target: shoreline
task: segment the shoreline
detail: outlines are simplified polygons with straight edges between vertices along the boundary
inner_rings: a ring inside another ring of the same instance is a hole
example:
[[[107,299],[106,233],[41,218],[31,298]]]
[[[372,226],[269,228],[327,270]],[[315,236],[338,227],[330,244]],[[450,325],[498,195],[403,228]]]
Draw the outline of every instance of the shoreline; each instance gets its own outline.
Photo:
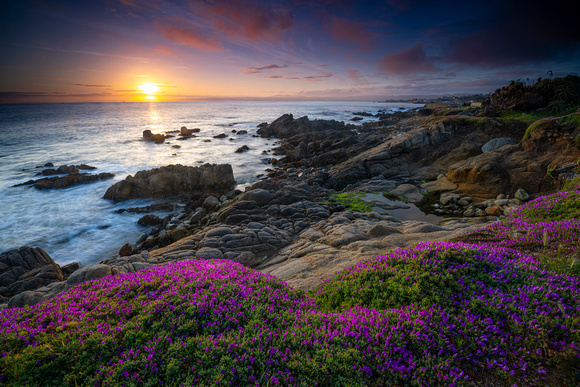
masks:
[[[445,240],[473,231],[508,215],[530,198],[525,191],[519,199],[506,197],[516,189],[487,198],[472,193],[460,195],[459,185],[447,179],[442,172],[452,164],[473,157],[474,149],[494,140],[493,121],[484,140],[456,137],[466,129],[455,120],[473,120],[470,115],[433,116],[434,110],[422,107],[409,111],[384,114],[376,121],[357,126],[343,122],[297,118],[287,113],[269,124],[259,124],[258,135],[281,143],[272,150],[271,169],[267,175],[242,191],[229,189],[218,193],[207,191],[176,204],[184,210],[164,219],[155,215],[155,206],[145,210],[139,223],[152,227],[148,232],[121,246],[117,257],[104,258],[92,266],[68,265],[56,285],[28,290],[11,304],[25,305],[49,298],[78,283],[107,275],[136,271],[159,264],[197,258],[227,258],[276,276],[299,288],[308,289],[329,278],[335,272],[381,252],[426,241]],[[398,219],[388,214],[396,209],[414,206],[443,217],[439,224],[415,219]],[[444,153],[432,162],[417,159],[417,154]],[[513,127],[511,136],[523,136],[524,127]],[[361,198],[361,193],[376,197],[367,204]],[[356,210],[360,204],[372,207],[370,212]],[[366,113],[352,113],[356,117]],[[435,116],[439,121],[431,124]]]

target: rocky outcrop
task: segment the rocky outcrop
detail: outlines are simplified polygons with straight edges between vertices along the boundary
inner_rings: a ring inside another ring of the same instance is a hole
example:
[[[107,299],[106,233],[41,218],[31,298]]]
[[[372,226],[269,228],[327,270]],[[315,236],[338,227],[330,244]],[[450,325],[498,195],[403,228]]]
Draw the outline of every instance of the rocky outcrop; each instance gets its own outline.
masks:
[[[171,136],[169,136],[162,134],[156,134],[151,132],[151,130],[147,130],[143,131],[143,138],[146,140],[152,141],[158,144],[164,143],[165,139]]]
[[[231,190],[236,184],[231,166],[227,164],[206,164],[198,167],[184,166],[178,164],[137,172],[134,176],[130,176],[114,185],[107,190],[103,197],[117,202],[130,199],[151,197],[156,198],[176,197],[190,195],[196,193],[213,193],[222,194]]]
[[[60,189],[105,179],[113,178],[115,175],[111,173],[89,174],[91,173],[81,173],[80,170],[93,170],[97,168],[95,167],[84,164],[78,165],[62,165],[55,169],[51,168],[45,169],[35,175],[40,176],[64,175],[62,176],[47,177],[34,180],[30,180],[13,186],[15,187],[24,186],[32,186],[38,189]],[[52,163],[47,163],[44,167],[49,166],[53,166]]]
[[[20,248],[7,251],[0,254],[0,304],[9,301],[14,297],[24,292],[34,292],[55,282],[60,282],[64,280],[69,271],[63,272],[58,264],[41,248],[33,248],[26,246]],[[17,302],[20,304],[24,302],[22,300]]]
[[[322,132],[329,130],[342,130],[346,129],[345,123],[333,120],[311,120],[306,116],[295,119],[292,114],[285,114],[270,124],[261,128],[256,132],[262,137],[288,138],[300,134]]]
[[[294,288],[307,290],[316,286],[325,280],[332,278],[335,273],[371,257],[383,254],[390,249],[409,246],[424,241],[441,241],[481,227],[487,219],[476,219],[473,223],[466,221],[450,220],[443,226],[437,226],[429,223],[417,221],[398,221],[391,217],[379,215],[375,212],[361,213],[345,210],[333,214],[328,218],[315,223],[298,234],[297,240],[282,249],[268,260],[256,267],[262,272],[271,274],[283,280]]]
[[[557,188],[557,179],[547,171],[549,166],[569,164],[574,162],[580,158],[580,144],[576,145],[574,141],[580,133],[580,129],[573,125],[562,124],[560,119],[548,119],[536,123],[530,132],[529,137],[515,145],[506,145],[496,150],[472,157],[452,165],[445,176],[450,182],[457,184],[457,189],[465,194],[476,195],[483,198],[492,198],[501,193],[507,193],[513,195],[520,187],[531,194],[550,191]]]
[[[334,166],[329,170],[330,178],[326,185],[337,190],[355,182],[375,176],[380,175],[390,179],[395,178],[407,178],[412,177],[426,179],[434,179],[438,174],[445,173],[450,165],[464,159],[481,153],[481,147],[499,134],[507,132],[516,137],[521,138],[525,129],[523,125],[516,123],[507,123],[497,119],[454,116],[442,119],[438,122],[429,126],[423,126],[395,136],[384,142],[352,157],[341,163]]]

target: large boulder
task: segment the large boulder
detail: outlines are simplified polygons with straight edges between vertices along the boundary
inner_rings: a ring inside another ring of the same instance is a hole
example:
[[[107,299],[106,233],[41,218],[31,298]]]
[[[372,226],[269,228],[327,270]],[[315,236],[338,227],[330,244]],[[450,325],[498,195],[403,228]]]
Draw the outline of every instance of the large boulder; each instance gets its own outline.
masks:
[[[67,279],[66,284],[66,289],[73,287],[81,283],[86,282],[119,273],[118,271],[113,269],[111,266],[104,264],[98,264],[96,265],[90,266],[82,268],[76,271]]]
[[[13,249],[0,254],[0,301],[8,299],[20,293],[27,291],[31,291],[45,286],[54,282],[63,281],[64,277],[60,268],[44,250],[40,248],[33,248],[24,246],[18,249]]]
[[[228,164],[206,164],[198,167],[186,166],[176,164],[139,172],[133,176],[129,176],[125,179],[113,185],[106,192],[103,197],[117,202],[130,199],[150,197],[155,198],[161,198],[179,196],[185,196],[198,193],[211,193],[224,194],[231,190],[236,184],[233,174],[232,167]]]

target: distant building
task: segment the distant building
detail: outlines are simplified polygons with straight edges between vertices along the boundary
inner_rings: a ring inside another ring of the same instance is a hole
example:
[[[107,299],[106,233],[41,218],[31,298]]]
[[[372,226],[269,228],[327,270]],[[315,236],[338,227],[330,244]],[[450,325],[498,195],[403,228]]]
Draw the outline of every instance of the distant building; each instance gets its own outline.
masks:
[[[482,103],[480,102],[471,102],[470,106],[473,107],[481,107],[482,105]]]

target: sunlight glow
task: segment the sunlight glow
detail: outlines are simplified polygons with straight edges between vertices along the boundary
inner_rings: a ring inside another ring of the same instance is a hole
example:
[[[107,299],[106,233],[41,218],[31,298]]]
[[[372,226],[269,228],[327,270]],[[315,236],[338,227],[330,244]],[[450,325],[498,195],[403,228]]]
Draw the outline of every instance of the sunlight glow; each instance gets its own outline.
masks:
[[[143,92],[143,93],[148,95],[149,96],[154,98],[153,96],[157,93],[159,92],[159,88],[155,83],[147,82],[148,83],[144,83],[137,87]]]

